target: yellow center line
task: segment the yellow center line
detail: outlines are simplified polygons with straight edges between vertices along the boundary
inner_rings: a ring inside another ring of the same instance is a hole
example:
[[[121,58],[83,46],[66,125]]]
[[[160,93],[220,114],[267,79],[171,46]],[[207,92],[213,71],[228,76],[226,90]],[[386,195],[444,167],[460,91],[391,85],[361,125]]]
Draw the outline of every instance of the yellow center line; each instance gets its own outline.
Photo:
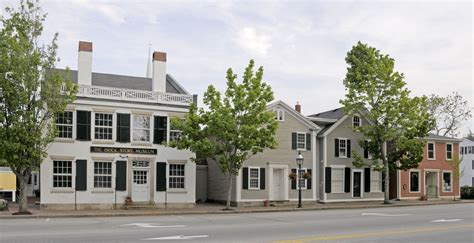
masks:
[[[409,234],[427,232],[440,231],[444,231],[457,229],[470,228],[474,228],[474,224],[465,224],[463,225],[459,225],[439,227],[420,228],[416,229],[406,230],[390,231],[372,232],[364,233],[346,234],[327,236],[310,237],[306,238],[290,240],[286,240],[276,241],[274,242],[283,243],[299,243],[319,241],[325,241],[338,240],[359,238],[363,238],[379,236],[384,236],[404,234]]]

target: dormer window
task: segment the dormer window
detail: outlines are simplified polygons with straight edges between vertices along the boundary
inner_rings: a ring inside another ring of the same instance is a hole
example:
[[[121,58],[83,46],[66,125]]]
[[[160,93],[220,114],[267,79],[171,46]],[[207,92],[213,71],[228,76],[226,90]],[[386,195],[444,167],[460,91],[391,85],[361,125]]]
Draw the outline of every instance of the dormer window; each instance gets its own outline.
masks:
[[[281,109],[275,109],[274,111],[275,115],[275,119],[278,121],[284,121],[284,111]]]
[[[360,127],[361,123],[360,117],[358,115],[354,115],[353,118],[352,123],[354,128],[356,127]]]

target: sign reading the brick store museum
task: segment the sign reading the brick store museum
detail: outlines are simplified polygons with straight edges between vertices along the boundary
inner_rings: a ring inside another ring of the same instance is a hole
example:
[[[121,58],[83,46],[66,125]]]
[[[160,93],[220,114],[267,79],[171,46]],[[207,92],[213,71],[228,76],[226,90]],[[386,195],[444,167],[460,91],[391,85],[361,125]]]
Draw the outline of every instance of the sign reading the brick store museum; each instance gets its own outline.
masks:
[[[131,154],[143,154],[154,155],[158,154],[156,149],[138,148],[132,148],[112,147],[97,147],[93,146],[90,148],[90,152],[95,153],[112,153]]]

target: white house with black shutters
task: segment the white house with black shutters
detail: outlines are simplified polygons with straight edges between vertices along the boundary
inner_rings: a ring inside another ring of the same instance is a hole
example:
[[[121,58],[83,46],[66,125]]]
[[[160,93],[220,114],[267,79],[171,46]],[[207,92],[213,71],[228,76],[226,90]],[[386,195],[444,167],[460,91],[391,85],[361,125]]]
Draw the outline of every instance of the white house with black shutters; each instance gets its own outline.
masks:
[[[319,190],[319,197],[321,202],[362,201],[383,200],[383,186],[382,173],[369,167],[363,168],[358,168],[353,165],[352,151],[357,151],[366,161],[369,165],[371,162],[371,156],[365,148],[357,142],[362,139],[363,135],[359,132],[354,131],[354,127],[363,126],[368,122],[362,114],[355,113],[350,115],[344,114],[343,110],[340,108],[308,116],[314,123],[323,128],[318,134],[317,139],[318,149],[319,173],[319,183],[321,190]]]
[[[154,52],[149,65],[153,68],[148,77],[136,77],[92,72],[92,43],[80,41],[79,46],[78,69],[67,72],[59,69],[55,70],[79,85],[77,100],[68,106],[65,112],[59,115],[56,124],[60,133],[48,150],[48,155],[41,165],[41,207],[48,209],[80,209],[121,207],[128,197],[136,204],[146,204],[158,207],[189,207],[195,205],[195,164],[189,160],[193,155],[190,151],[168,148],[162,143],[178,138],[181,132],[170,127],[170,117],[183,117],[194,99],[173,77],[166,73],[166,53]]]
[[[278,144],[276,148],[266,150],[251,157],[243,163],[243,167],[237,176],[233,179],[232,204],[238,206],[262,205],[263,201],[269,200],[273,203],[280,202],[293,204],[298,202],[298,194],[297,179],[302,185],[302,199],[305,203],[319,200],[318,174],[314,173],[318,167],[316,144],[316,136],[320,128],[300,113],[301,109],[298,103],[294,109],[280,100],[267,105],[267,110],[275,113],[275,118],[279,124],[275,137]],[[222,174],[214,161],[208,161],[208,200],[222,202],[226,201],[227,197],[228,182]],[[295,160],[299,152],[304,156],[304,163],[300,171]],[[289,178],[290,173],[294,173],[295,177]],[[312,176],[302,176],[306,174]]]

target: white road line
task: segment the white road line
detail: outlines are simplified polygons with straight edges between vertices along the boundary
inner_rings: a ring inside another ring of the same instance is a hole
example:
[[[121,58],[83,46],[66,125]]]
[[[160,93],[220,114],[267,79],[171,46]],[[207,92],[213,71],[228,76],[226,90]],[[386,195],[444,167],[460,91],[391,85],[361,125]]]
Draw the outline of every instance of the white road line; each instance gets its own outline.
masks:
[[[160,237],[155,238],[151,238],[141,239],[144,240],[186,240],[198,238],[208,238],[208,235],[201,235],[189,236],[180,235],[176,236]]]
[[[434,223],[447,222],[455,222],[464,220],[462,219],[438,219],[440,220],[436,220],[430,221]]]
[[[133,223],[129,224],[125,224],[121,226],[135,226],[143,228],[172,228],[181,227],[185,227],[185,225],[152,225],[149,223]]]
[[[412,214],[391,214],[375,213],[363,213],[360,215],[365,216],[380,216],[389,217],[393,217],[408,216]]]

